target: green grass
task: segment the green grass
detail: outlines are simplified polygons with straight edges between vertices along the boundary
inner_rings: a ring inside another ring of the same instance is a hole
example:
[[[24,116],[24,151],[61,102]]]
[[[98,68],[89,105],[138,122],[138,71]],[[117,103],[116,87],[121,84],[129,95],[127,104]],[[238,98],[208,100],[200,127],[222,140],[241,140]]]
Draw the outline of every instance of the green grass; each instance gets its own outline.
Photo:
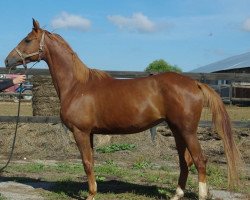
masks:
[[[2,195],[0,192],[0,200],[6,200],[8,199],[3,196]]]
[[[45,170],[45,165],[40,163],[28,163],[30,164],[21,165],[23,164],[15,165],[10,165],[12,166],[8,168],[8,171],[12,172],[16,172],[31,173],[39,173]]]
[[[102,153],[112,153],[118,151],[131,150],[135,149],[136,146],[133,144],[121,143],[123,144],[113,144],[101,147],[98,147],[96,150],[97,152]]]
[[[227,170],[224,169],[224,170],[218,167],[219,166],[212,165],[208,165],[207,169],[207,173],[209,184],[212,185],[217,188],[226,189],[228,184],[227,177]]]
[[[116,164],[113,162],[109,160],[104,163],[100,165],[95,166],[95,174],[100,177],[103,176],[111,176],[122,177],[126,176],[127,172],[127,169],[120,167]]]
[[[95,200],[101,199],[104,200],[108,199],[135,200],[146,200],[170,198],[174,194],[179,174],[179,169],[171,167],[163,166],[156,169],[152,166],[151,162],[140,158],[137,162],[124,166],[118,164],[112,160],[107,160],[106,162],[95,165],[95,173],[98,186],[98,193]],[[87,191],[88,186],[86,177],[81,163],[66,163],[50,164],[33,163],[29,164],[13,164],[7,169],[8,171],[7,175],[17,182],[37,182],[37,179],[31,178],[40,174],[43,180],[39,180],[51,185],[50,190],[43,190],[42,193],[45,199],[51,200],[62,199],[78,199],[87,197],[88,192]],[[225,189],[227,185],[226,171],[216,165],[208,165],[207,172],[209,186],[218,189]],[[197,199],[198,185],[196,168],[192,167],[190,170],[190,174],[187,185],[187,190],[185,194],[188,199]],[[18,174],[22,174],[25,172],[26,176],[17,178]],[[247,187],[240,190],[247,192]],[[5,200],[1,195],[0,196],[0,200]]]
[[[52,166],[52,171],[53,169],[60,173],[61,171],[61,173],[65,173],[72,174],[79,173],[79,174],[83,172],[83,167],[81,163],[76,163],[78,164],[72,163],[59,163],[59,164],[53,167]]]
[[[133,169],[138,169],[136,170],[149,168],[152,166],[152,163],[148,161],[144,160],[140,161],[139,161],[133,164]]]

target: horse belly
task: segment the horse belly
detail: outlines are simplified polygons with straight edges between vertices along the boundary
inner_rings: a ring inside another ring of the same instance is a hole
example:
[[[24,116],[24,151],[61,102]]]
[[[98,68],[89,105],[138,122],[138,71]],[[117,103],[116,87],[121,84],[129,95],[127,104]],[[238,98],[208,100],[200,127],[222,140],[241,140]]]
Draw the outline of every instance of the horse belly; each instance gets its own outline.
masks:
[[[114,108],[108,110],[106,114],[99,116],[100,120],[99,121],[99,125],[95,128],[96,132],[107,134],[131,133],[135,133],[138,132],[143,131],[156,125],[164,120],[164,116],[163,115],[157,107],[157,106],[148,105],[144,105],[138,104],[138,106],[132,106],[122,107],[124,108],[120,109],[117,107],[112,107]]]

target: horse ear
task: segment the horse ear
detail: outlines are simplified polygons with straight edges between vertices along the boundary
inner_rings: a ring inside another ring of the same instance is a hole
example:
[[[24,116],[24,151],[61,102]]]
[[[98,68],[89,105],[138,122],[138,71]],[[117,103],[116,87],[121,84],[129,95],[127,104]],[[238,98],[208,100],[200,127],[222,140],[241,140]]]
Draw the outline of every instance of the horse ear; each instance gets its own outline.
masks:
[[[33,21],[33,29],[36,31],[38,31],[40,28],[39,22],[33,18],[32,17]]]

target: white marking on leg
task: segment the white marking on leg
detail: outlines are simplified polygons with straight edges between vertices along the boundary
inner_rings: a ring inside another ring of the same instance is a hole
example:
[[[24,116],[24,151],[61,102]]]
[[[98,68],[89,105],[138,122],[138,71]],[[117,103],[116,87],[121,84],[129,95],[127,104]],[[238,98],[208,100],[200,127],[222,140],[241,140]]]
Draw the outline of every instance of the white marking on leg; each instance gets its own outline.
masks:
[[[208,195],[208,191],[206,183],[200,182],[199,183],[199,200],[206,200],[206,199]]]
[[[169,200],[177,200],[181,199],[184,195],[184,191],[178,186],[176,190],[176,194]]]

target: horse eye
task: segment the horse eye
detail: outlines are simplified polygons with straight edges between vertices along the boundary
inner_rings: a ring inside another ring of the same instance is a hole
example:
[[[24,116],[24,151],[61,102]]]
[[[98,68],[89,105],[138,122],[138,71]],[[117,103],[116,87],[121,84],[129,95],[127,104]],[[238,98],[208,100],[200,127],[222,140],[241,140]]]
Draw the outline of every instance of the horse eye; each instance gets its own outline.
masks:
[[[27,38],[25,38],[25,42],[28,43],[32,42],[31,41],[31,39]]]

